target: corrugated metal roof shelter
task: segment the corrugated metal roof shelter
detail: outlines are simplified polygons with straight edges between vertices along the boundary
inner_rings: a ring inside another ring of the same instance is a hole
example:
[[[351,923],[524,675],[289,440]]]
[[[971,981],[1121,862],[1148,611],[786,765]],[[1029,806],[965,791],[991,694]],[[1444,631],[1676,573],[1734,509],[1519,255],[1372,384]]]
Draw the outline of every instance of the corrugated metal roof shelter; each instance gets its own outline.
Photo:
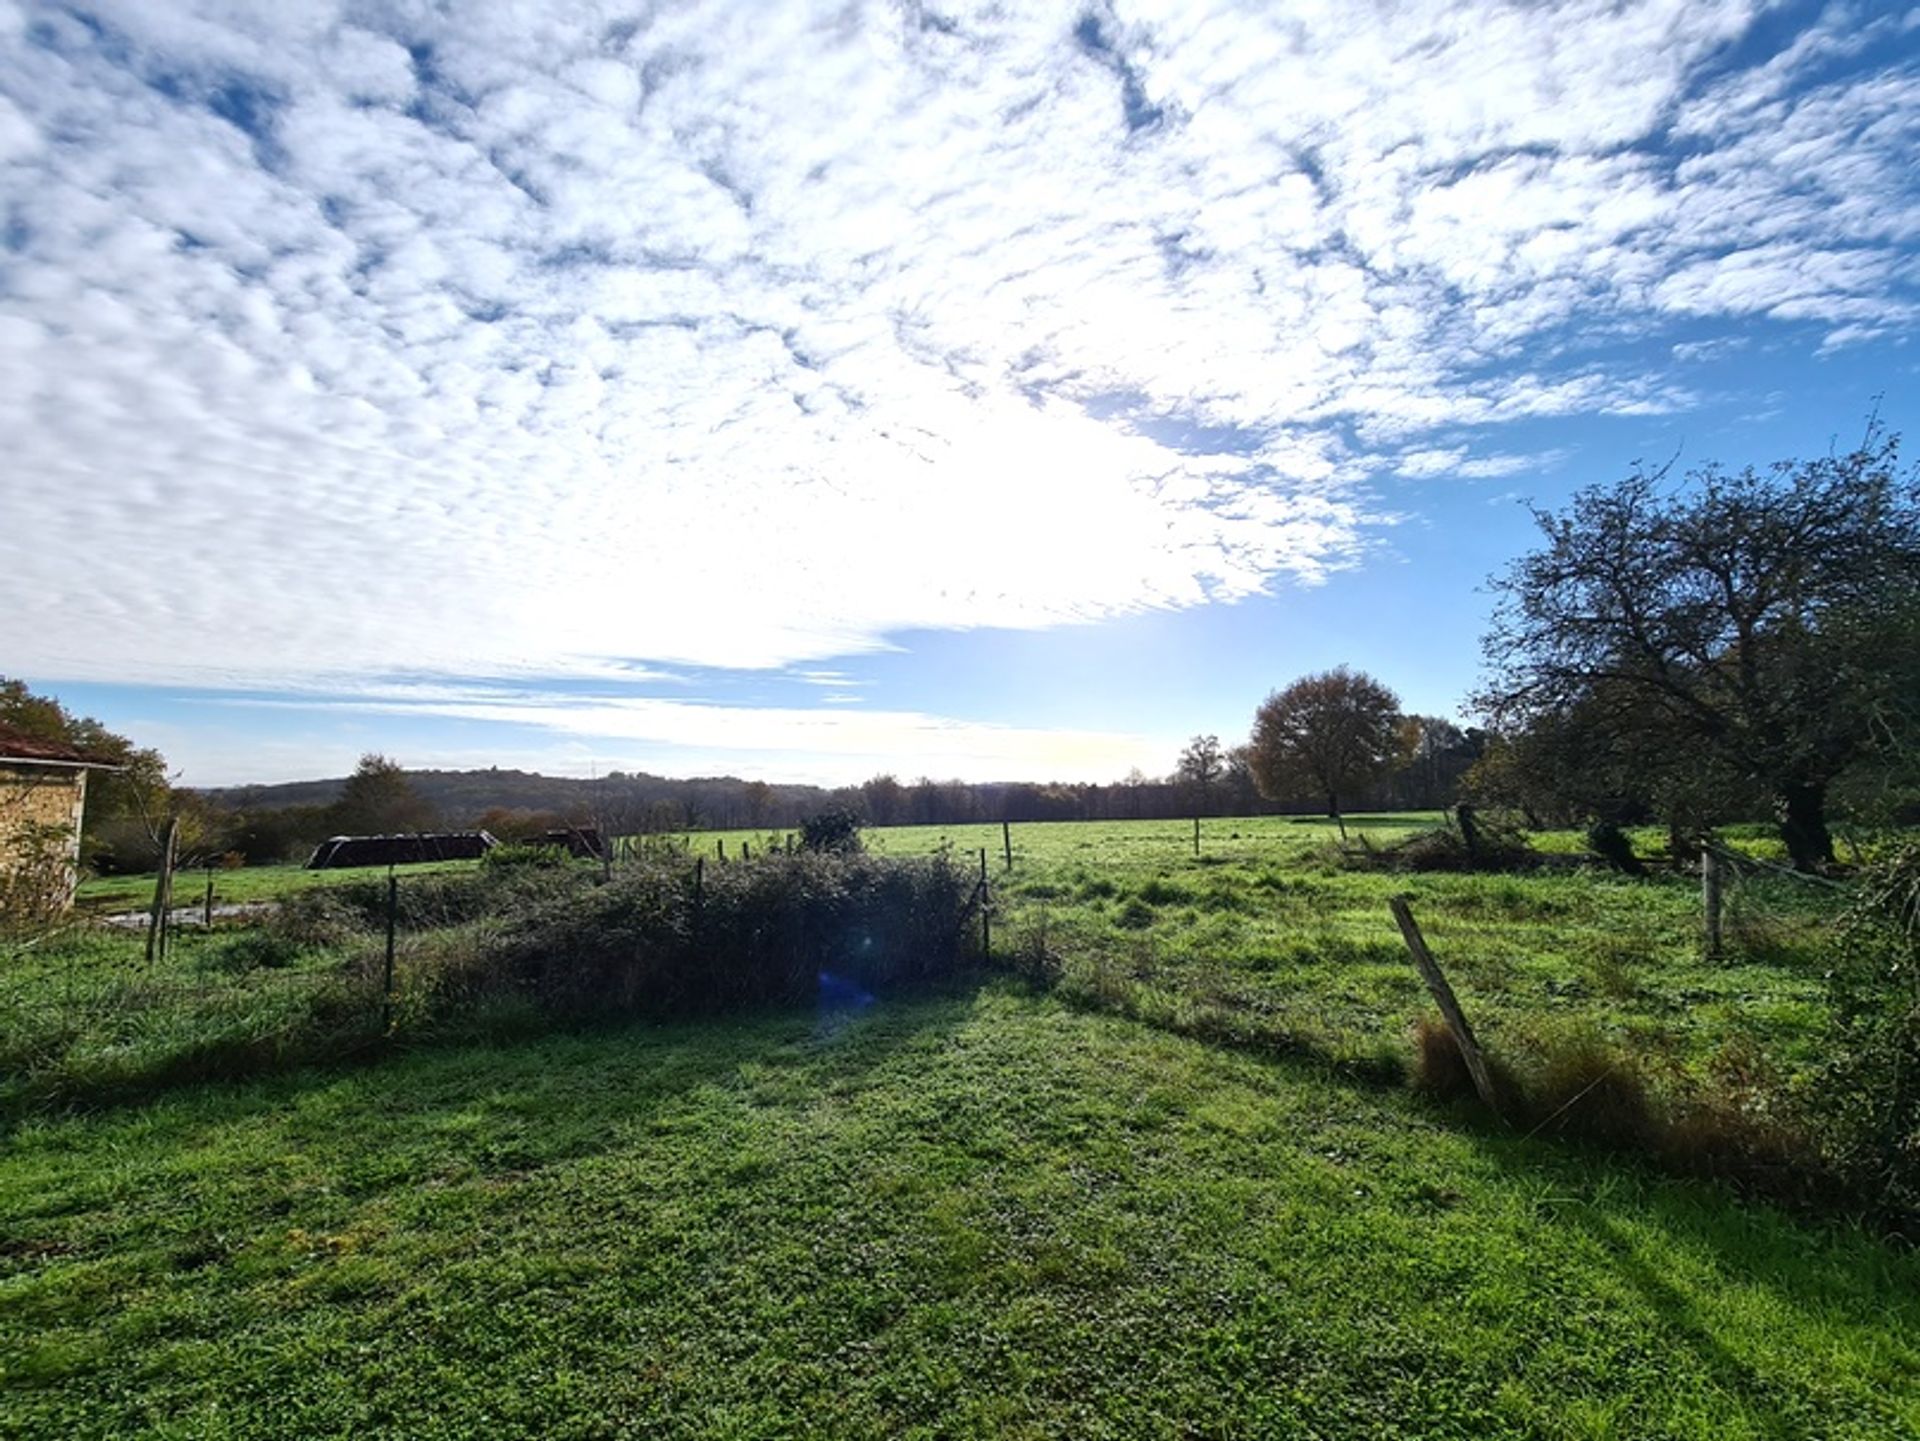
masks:
[[[49,741],[0,721],[0,913],[0,919],[31,920],[67,910],[73,902],[88,773],[118,768],[61,742]]]
[[[316,870],[363,866],[415,864],[436,861],[479,858],[498,843],[487,831],[471,831],[363,836],[334,836],[320,843],[304,867]]]

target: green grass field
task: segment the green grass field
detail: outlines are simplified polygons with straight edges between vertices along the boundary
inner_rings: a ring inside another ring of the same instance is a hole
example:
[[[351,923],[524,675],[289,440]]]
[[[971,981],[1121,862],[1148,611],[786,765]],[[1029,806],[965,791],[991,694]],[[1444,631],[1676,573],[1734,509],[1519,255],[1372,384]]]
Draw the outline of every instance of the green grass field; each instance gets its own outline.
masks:
[[[422,1054],[347,1074],[304,1074],[16,1132],[0,1160],[0,1430],[23,1437],[754,1436],[1896,1437],[1920,1427],[1920,1264],[1854,1233],[1806,1226],[1576,1151],[1462,1125],[1401,1091],[1361,1086],[994,989],[879,1008],[849,1022],[805,1014]]]
[[[1398,1085],[1413,1020],[1430,1009],[1384,904],[1405,891],[1484,1038],[1499,1053],[1588,1036],[1632,1054],[1657,1086],[1790,1094],[1815,1074],[1826,1017],[1818,950],[1836,902],[1787,882],[1744,882],[1725,959],[1701,957],[1697,882],[1663,874],[1409,875],[1349,869],[1325,823],[1205,821],[1196,858],[1190,822],[1014,826],[1014,867],[1004,869],[999,826],[869,831],[882,853],[989,849],[998,954],[1054,957],[1058,996],[1040,999],[1003,979],[842,1015],[785,1014],[484,1044],[402,1035],[400,1054],[244,1083],[182,1083],[179,1062],[215,1041],[297,1038],[306,1000],[330,994],[350,956],[321,947],[271,971],[232,965],[247,928],[181,934],[164,975],[138,975],[139,935],[85,931],[12,953],[0,993],[0,1086],[49,1065],[85,1110],[16,1110],[0,1151],[0,1436],[1194,1436],[1889,1437],[1920,1434],[1920,1261],[1846,1225],[1812,1221],[1600,1151],[1518,1132]],[[227,872],[259,898],[348,873]],[[1349,820],[1378,845],[1433,820],[1409,815]],[[707,855],[768,837],[693,837]],[[64,993],[98,1000],[49,1029]]]
[[[866,832],[869,848],[888,854],[922,854],[946,846],[966,855],[985,850],[989,875],[1001,898],[999,946],[1014,948],[1042,941],[1065,959],[1072,982],[1137,1014],[1181,1024],[1229,1018],[1239,1034],[1300,1045],[1337,1060],[1364,1062],[1405,1056],[1407,1027],[1431,1006],[1386,905],[1391,895],[1408,894],[1424,932],[1490,1045],[1583,1039],[1629,1048],[1654,1078],[1682,1087],[1730,1070],[1782,1073],[1787,1085],[1817,1061],[1826,1012],[1818,949],[1837,907],[1833,894],[1774,877],[1749,879],[1733,891],[1727,952],[1717,963],[1704,959],[1698,881],[1654,867],[1640,879],[1587,870],[1512,875],[1371,873],[1341,864],[1334,824],[1313,817],[1203,820],[1197,857],[1192,822],[1039,823],[1012,826],[1013,866],[1007,869],[1000,825],[891,828]],[[1349,817],[1350,836],[1384,846],[1440,821],[1436,813]],[[773,836],[729,831],[684,838],[694,854],[739,856],[741,844],[764,848]],[[1765,856],[1773,844],[1758,827],[1738,830],[1734,845]],[[1539,849],[1565,854],[1580,848],[1576,832],[1536,836]],[[1643,855],[1661,855],[1665,836],[1646,829],[1633,834]]]
[[[386,866],[354,867],[311,872],[295,864],[230,869],[181,870],[175,878],[174,903],[178,909],[201,905],[207,880],[213,880],[216,904],[243,904],[269,900],[299,890],[387,876]],[[75,904],[85,916],[147,911],[153,900],[154,876],[138,874],[88,878],[79,886]],[[403,876],[470,870],[473,861],[437,861],[398,868]]]

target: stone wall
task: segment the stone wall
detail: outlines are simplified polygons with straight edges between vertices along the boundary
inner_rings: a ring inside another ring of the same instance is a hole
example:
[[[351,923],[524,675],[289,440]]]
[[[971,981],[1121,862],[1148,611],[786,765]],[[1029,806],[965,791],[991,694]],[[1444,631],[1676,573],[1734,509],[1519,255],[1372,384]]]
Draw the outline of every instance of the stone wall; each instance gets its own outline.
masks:
[[[72,906],[87,774],[86,770],[0,761],[0,896],[12,911],[63,911]]]

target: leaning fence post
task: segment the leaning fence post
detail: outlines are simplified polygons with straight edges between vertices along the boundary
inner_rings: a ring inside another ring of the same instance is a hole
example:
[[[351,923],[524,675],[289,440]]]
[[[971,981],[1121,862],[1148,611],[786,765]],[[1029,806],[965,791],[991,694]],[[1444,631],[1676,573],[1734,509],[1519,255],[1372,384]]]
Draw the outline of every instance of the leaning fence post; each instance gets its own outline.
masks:
[[[1722,864],[1719,855],[1710,842],[1702,847],[1700,859],[1706,952],[1709,960],[1719,960],[1722,953],[1723,886]]]
[[[213,926],[215,885],[212,864],[210,860],[207,867],[203,917],[203,927],[210,931]]]
[[[1411,955],[1457,1044],[1481,1100],[1497,1114],[1501,1109],[1491,1075],[1469,1024],[1446,978],[1429,950],[1409,908],[1407,896],[1401,895],[1390,898],[1389,905]]]
[[[387,1034],[391,1031],[397,923],[397,877],[390,865],[388,880],[386,918],[384,965],[382,989],[381,1034]]]

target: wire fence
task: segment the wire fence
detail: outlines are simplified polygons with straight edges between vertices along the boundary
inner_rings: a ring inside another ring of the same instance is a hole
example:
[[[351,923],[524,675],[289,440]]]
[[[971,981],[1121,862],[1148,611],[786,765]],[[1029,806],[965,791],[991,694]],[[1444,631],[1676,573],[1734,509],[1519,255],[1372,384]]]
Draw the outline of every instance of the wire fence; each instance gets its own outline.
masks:
[[[523,988],[522,1000],[615,1014],[662,996],[670,1008],[700,991],[702,954],[714,951],[714,995],[756,995],[755,967],[769,962],[790,980],[797,958],[834,945],[832,909],[808,911],[806,895],[780,891],[775,874],[756,879],[753,847],[737,845],[727,860],[662,844],[629,848],[612,875],[633,877],[659,914],[646,929],[586,935],[577,978],[555,965],[502,960],[513,927],[537,924],[562,940],[574,936],[605,876],[601,862],[568,861],[350,880],[295,892],[210,922],[204,907],[156,951],[139,929],[86,920],[0,944],[0,1093],[80,1093],[101,1077],[117,1085],[198,1057],[217,1075],[222,1055],[234,1064],[315,1059],[459,1024],[486,1000]],[[893,950],[956,956],[967,927],[978,926],[978,958],[991,955],[993,894],[983,851],[976,876],[954,877],[921,924],[904,917],[901,894],[864,892],[869,934],[893,935]],[[677,978],[678,990],[649,992],[662,975]],[[866,859],[868,867],[926,865]],[[851,969],[875,958],[849,955]]]

